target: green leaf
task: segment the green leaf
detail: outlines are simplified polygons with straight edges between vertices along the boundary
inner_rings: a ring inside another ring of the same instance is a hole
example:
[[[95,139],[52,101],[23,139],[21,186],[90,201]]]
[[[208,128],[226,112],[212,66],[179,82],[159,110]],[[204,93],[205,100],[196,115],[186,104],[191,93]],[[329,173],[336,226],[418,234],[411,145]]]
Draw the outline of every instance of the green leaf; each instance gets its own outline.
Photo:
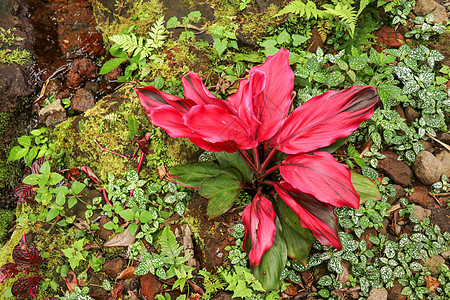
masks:
[[[61,175],[57,173],[52,172],[52,173],[49,174],[49,185],[54,185],[58,183],[62,180],[63,180],[64,177]]]
[[[164,85],[164,80],[162,76],[160,75],[158,76],[154,79],[153,84],[156,89],[162,89]]]
[[[275,202],[278,209],[277,214],[280,219],[281,224],[282,228],[281,234],[286,242],[288,256],[297,260],[306,266],[308,259],[309,253],[311,249],[312,245],[316,240],[310,230],[302,227],[299,218],[283,201],[279,200]]]
[[[27,158],[30,163],[28,164],[31,165],[31,163],[36,157],[38,153],[39,148],[37,147],[32,147],[28,153],[27,154]]]
[[[351,172],[351,181],[355,189],[360,196],[360,204],[364,204],[367,200],[371,199],[376,200],[381,199],[381,195],[378,189],[376,184],[373,181],[366,177],[355,172]]]
[[[40,173],[45,174],[49,174],[50,172],[50,164],[48,160],[46,160],[42,165],[40,168]]]
[[[296,34],[293,34],[292,36],[293,42],[293,46],[296,47],[304,43],[309,40],[309,37],[304,36]]]
[[[59,209],[57,208],[54,208],[50,209],[46,216],[46,221],[48,222],[52,220],[58,216],[59,214]]]
[[[174,28],[181,25],[181,23],[179,22],[177,17],[175,16],[174,16],[170,18],[169,19],[166,24],[166,27],[167,29]]]
[[[23,183],[31,185],[37,185],[38,182],[42,175],[40,174],[31,174],[29,175],[23,179]]]
[[[30,147],[31,145],[31,138],[28,136],[20,136],[18,139],[18,143],[22,146],[26,147]]]
[[[218,38],[214,38],[213,48],[217,51],[219,56],[223,56],[222,55],[227,48],[228,43],[227,39],[222,39],[222,40]]]
[[[222,174],[216,177],[206,178],[202,183],[198,192],[203,196],[209,199],[207,210],[209,218],[213,218],[220,215],[224,213],[229,209],[230,209],[235,201],[239,197],[240,189],[240,182],[228,174]]]
[[[277,229],[273,246],[268,250],[264,254],[259,265],[252,267],[254,276],[260,281],[263,287],[267,291],[276,290],[281,283],[280,279],[282,271],[284,270],[287,259],[287,248],[286,243],[282,237],[280,232],[281,228],[280,220],[276,217],[275,222]]]
[[[113,230],[115,226],[114,222],[110,221],[106,223],[102,226],[106,229],[109,230]]]
[[[237,152],[232,153],[222,152],[217,152],[213,154],[215,154],[216,158],[221,166],[226,168],[231,167],[233,167],[237,169],[241,174],[243,178],[244,182],[250,183],[252,181],[254,173],[250,167],[242,158]]]
[[[139,217],[140,217],[140,221],[143,223],[147,223],[153,220],[153,214],[147,210],[142,210]]]
[[[72,193],[75,195],[79,194],[86,186],[84,183],[79,182],[75,180],[72,184],[71,189]]]
[[[170,170],[169,175],[175,182],[181,185],[197,189],[199,188],[203,180],[208,177],[214,177],[226,172],[216,164],[212,162],[207,161],[188,165],[179,165],[175,166]]]
[[[14,146],[11,150],[8,157],[8,161],[12,161],[19,160],[27,154],[29,150],[29,147],[21,148],[23,147],[18,146]]]
[[[121,217],[127,221],[130,221],[134,219],[135,214],[133,210],[131,209],[128,209],[121,211],[119,214]]]
[[[133,222],[129,224],[127,228],[129,232],[132,236],[135,234],[138,229],[138,225],[135,223]]]
[[[288,33],[285,28],[277,37],[277,44],[282,45],[280,44],[289,43],[291,41],[291,37],[289,33]]]
[[[319,150],[317,151],[325,151],[329,153],[333,153],[346,143],[348,139],[348,137],[344,137],[337,140],[329,146],[317,149]]]
[[[118,58],[114,58],[104,63],[100,70],[99,75],[103,75],[108,73],[110,72],[124,62],[127,58],[128,57],[120,57]]]
[[[70,198],[68,200],[68,208],[70,209],[77,203],[77,199],[74,197]]]
[[[56,198],[55,203],[60,206],[63,206],[66,202],[65,194],[62,192],[61,192],[57,194]]]

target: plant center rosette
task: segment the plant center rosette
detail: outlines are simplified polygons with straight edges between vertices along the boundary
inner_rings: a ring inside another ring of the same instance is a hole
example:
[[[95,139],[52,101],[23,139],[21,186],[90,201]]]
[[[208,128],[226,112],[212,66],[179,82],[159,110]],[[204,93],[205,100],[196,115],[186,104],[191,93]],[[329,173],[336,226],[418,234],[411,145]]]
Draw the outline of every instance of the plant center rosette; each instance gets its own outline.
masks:
[[[253,272],[267,290],[277,288],[288,255],[306,264],[311,245],[315,239],[326,245],[341,249],[337,219],[332,207],[348,206],[357,209],[360,201],[359,196],[352,184],[350,169],[345,165],[338,163],[331,154],[320,149],[350,135],[362,122],[371,118],[379,98],[375,87],[369,86],[355,86],[342,91],[328,91],[323,94],[312,98],[289,114],[294,83],[294,74],[288,63],[289,51],[282,48],[276,55],[268,57],[267,61],[261,65],[251,68],[248,78],[241,80],[237,92],[229,97],[227,101],[216,98],[204,85],[197,73],[189,72],[182,78],[185,99],[158,90],[152,86],[136,89],[140,101],[154,125],[161,127],[172,137],[187,137],[200,148],[216,153],[217,162],[201,162],[187,166],[175,166],[169,173],[172,180],[182,185],[197,189],[201,195],[209,198],[208,213],[211,218],[226,212],[237,199],[242,188],[249,189],[254,196],[252,202],[245,207],[242,217],[245,228],[244,248],[248,253]]]

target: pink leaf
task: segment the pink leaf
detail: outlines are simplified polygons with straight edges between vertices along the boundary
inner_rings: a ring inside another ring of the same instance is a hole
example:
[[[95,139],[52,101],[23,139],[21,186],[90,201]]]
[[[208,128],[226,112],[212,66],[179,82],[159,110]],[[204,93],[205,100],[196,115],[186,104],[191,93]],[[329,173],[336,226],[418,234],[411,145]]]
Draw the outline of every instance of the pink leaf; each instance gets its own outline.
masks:
[[[22,298],[30,297],[35,298],[39,287],[39,282],[43,280],[41,276],[37,275],[32,276],[34,277],[24,277],[20,278],[12,285],[11,292],[15,297]]]
[[[278,150],[288,154],[306,153],[331,144],[335,141],[340,138],[349,136],[353,131],[357,129],[360,123],[371,118],[373,114],[375,105],[379,99],[376,88],[369,86],[361,87],[357,85],[351,88],[340,92],[336,91],[329,91],[321,95],[314,97],[296,109],[287,119],[274,139],[272,145],[278,147]]]
[[[219,107],[212,105],[196,105],[184,116],[185,123],[193,132],[197,134],[205,140],[212,143],[225,142],[231,141],[236,143],[237,147],[241,149],[251,149],[256,147],[258,143],[249,137],[248,127],[244,124],[235,116],[230,114],[225,110]]]
[[[19,272],[17,264],[13,263],[6,263],[8,264],[4,264],[0,269],[0,283],[5,283],[7,279],[11,278],[18,274]]]
[[[223,142],[212,143],[204,140],[196,135],[193,137],[189,137],[190,141],[197,145],[199,148],[212,152],[222,152],[224,151],[229,153],[233,153],[239,150],[235,143],[231,141]]]
[[[24,234],[21,240],[14,248],[12,254],[13,259],[16,264],[22,267],[26,267],[33,266],[37,267],[43,263],[43,260],[37,248],[33,245],[27,245]]]
[[[349,168],[345,165],[338,163],[331,154],[323,151],[317,151],[309,154],[304,154],[290,155],[284,160],[279,168],[281,176],[290,184],[301,192],[312,195],[318,200],[338,207],[345,206],[349,206],[356,209],[359,207],[359,197],[351,182],[351,173]]]
[[[242,216],[245,228],[244,247],[247,243],[247,239],[250,234],[251,242],[251,249],[249,252],[249,258],[252,265],[256,266],[260,264],[263,255],[267,250],[271,248],[274,242],[276,229],[274,221],[275,221],[275,213],[271,201],[260,194],[257,194],[254,198],[251,204],[247,205]]]
[[[185,125],[183,118],[184,114],[173,107],[169,106],[161,106],[156,108],[152,109],[148,115],[152,121],[153,125],[163,128],[171,137],[188,137],[192,136],[192,130]]]
[[[33,188],[34,186],[26,184],[21,182],[21,183],[18,184],[14,190],[14,196],[18,198],[17,202],[19,203],[24,202],[28,200],[34,200],[35,196],[35,192]]]
[[[187,112],[191,107],[195,105],[195,102],[189,99],[185,99],[163,92],[158,90],[152,86],[147,86],[143,88],[137,88],[135,89],[141,104],[144,108],[148,115],[153,108],[165,105],[169,105],[173,107],[177,110],[181,112]]]
[[[280,197],[297,215],[300,219],[302,227],[310,229],[319,242],[326,245],[336,247],[339,251],[342,247],[338,235],[338,227],[337,218],[330,204],[323,203],[312,197],[302,193],[295,189],[286,182],[283,181],[275,185],[275,189]]]
[[[183,87],[183,93],[186,98],[192,100],[198,105],[209,105],[207,104],[215,105],[228,110],[227,106],[228,106],[227,102],[223,100],[217,98],[205,87],[198,74],[192,72],[188,72],[181,79]]]

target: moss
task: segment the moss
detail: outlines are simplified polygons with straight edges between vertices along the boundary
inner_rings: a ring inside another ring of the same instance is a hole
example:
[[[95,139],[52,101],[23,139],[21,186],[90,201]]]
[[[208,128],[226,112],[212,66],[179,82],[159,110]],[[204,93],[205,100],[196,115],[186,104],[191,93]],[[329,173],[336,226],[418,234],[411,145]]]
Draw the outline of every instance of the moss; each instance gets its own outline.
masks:
[[[0,208],[0,221],[1,219],[0,226],[0,244],[2,244],[2,242],[6,236],[11,222],[14,220],[14,212],[11,210]]]
[[[283,17],[273,18],[273,16],[281,9],[275,4],[270,4],[265,11],[261,12],[249,12],[243,15],[242,32],[252,40],[255,41],[263,37],[267,34],[267,30],[269,26],[276,26],[280,21]]]
[[[14,35],[15,28],[10,28],[6,30],[0,26],[0,64],[14,64],[23,65],[31,62],[31,53],[23,48],[14,45],[24,39]]]
[[[117,155],[102,150],[95,142],[96,140],[103,148],[131,157],[137,147],[132,144],[127,123],[128,115],[133,115],[139,123],[143,124],[142,133],[151,132],[151,140],[149,144],[150,158],[149,168],[142,169],[150,176],[157,173],[156,167],[163,163],[168,168],[175,164],[191,162],[194,158],[197,148],[186,139],[173,139],[160,130],[153,127],[140,104],[137,97],[132,95],[133,91],[130,84],[115,93],[107,96],[96,104],[94,108],[77,117],[73,117],[58,125],[53,131],[50,138],[53,142],[53,150],[58,153],[62,148],[66,151],[61,164],[66,168],[76,167],[85,165],[90,167],[99,178],[104,181],[107,179],[108,174],[119,175],[130,169],[137,169],[138,159],[128,160]],[[104,119],[110,113],[115,113],[117,117],[116,121]]]
[[[95,18],[102,31],[107,43],[109,43],[108,37],[121,33],[122,33],[123,29],[128,29],[132,26],[135,26],[134,32],[139,35],[146,35],[149,27],[158,19],[163,11],[163,6],[161,2],[157,0],[120,0],[116,1],[116,8],[112,11],[97,0],[93,2]]]

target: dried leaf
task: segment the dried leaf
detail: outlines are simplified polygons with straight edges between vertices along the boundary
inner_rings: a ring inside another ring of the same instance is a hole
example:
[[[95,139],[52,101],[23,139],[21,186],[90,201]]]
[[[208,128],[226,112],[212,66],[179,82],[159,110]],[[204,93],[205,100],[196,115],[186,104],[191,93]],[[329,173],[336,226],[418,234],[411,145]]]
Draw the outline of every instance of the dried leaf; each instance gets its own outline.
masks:
[[[131,266],[129,267],[128,267],[119,273],[116,279],[126,279],[134,277],[138,276],[134,274],[134,272],[136,269],[136,267],[135,266]]]
[[[122,281],[120,281],[116,283],[115,286],[111,292],[111,294],[110,298],[107,299],[109,300],[115,300],[122,299],[123,297],[123,291],[124,285]]]
[[[131,235],[128,230],[129,229],[125,229],[123,234],[119,233],[113,236],[109,241],[104,244],[104,246],[110,247],[117,246],[128,246],[133,243],[135,242],[135,236]]]
[[[432,292],[436,291],[437,287],[439,287],[439,283],[437,278],[430,275],[426,275],[425,278],[426,283],[426,287]]]
[[[161,180],[166,176],[167,172],[167,171],[164,165],[159,165],[161,166],[158,166],[157,170],[160,181]]]
[[[67,289],[68,287],[69,292],[74,292],[74,288],[79,285],[78,284],[78,283],[76,275],[72,270],[69,270],[67,277],[64,278],[64,280],[66,283]]]

